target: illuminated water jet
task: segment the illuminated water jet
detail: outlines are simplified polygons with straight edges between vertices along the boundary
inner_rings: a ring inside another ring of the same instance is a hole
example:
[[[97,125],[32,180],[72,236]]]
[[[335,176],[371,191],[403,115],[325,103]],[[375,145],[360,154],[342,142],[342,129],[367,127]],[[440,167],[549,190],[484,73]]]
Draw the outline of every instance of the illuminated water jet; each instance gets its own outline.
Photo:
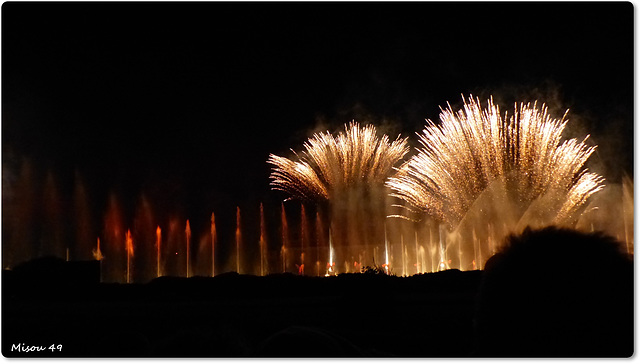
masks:
[[[95,259],[96,260],[102,260],[103,258],[103,256],[100,247],[100,238],[97,238],[97,242],[96,249],[92,251],[93,256]]]
[[[299,274],[304,275],[304,266],[305,262],[304,257],[307,250],[308,242],[309,238],[308,237],[308,224],[304,204],[301,204],[301,213],[300,234],[301,232],[300,239],[301,254]]]
[[[236,212],[236,231],[235,235],[236,251],[236,272],[240,274],[240,251],[242,235],[241,234],[241,226],[240,209],[238,205]]]
[[[317,276],[321,275],[320,271],[321,259],[323,262],[326,255],[322,255],[322,249],[323,251],[326,245],[325,242],[325,238],[323,233],[324,231],[321,217],[319,211],[316,211],[316,221],[315,225],[316,237],[316,256]]]
[[[421,263],[419,257],[420,257],[419,252],[418,237],[418,233],[416,229],[415,232],[415,253],[416,265],[415,263],[416,269],[416,274],[422,273],[421,272]]]
[[[298,269],[298,274],[300,275],[304,275],[304,267],[305,269],[304,263],[299,264],[301,265],[297,265]],[[302,252],[300,258],[301,262],[304,262],[304,252]]]
[[[402,276],[407,276],[406,262],[405,260],[406,256],[406,252],[404,244],[404,235],[402,235],[400,236],[401,244],[401,252],[402,272]]]
[[[282,259],[282,272],[284,273],[286,272],[288,237],[288,227],[285,209],[284,206],[284,201],[281,204],[281,215],[282,237],[281,255]]]
[[[335,275],[335,268],[334,253],[333,246],[332,231],[330,227],[329,230],[329,261],[327,264],[327,270],[325,274],[325,276]]]
[[[124,267],[126,266],[126,245],[121,244],[126,238],[125,233],[123,230],[123,225],[120,206],[118,200],[114,194],[109,195],[107,210],[103,219],[104,223],[103,230],[101,235],[103,239],[101,249],[103,251],[104,261],[102,266],[104,279],[108,282],[121,282],[125,281]]]
[[[439,255],[440,259],[439,261],[438,270],[441,271],[449,268],[447,261],[446,252],[447,251],[446,246],[446,226],[443,224],[439,224]]]
[[[263,204],[261,202],[260,207],[260,238],[259,242],[260,254],[260,275],[263,276],[265,275],[266,257],[266,252],[267,248],[266,243],[266,225],[265,221]]]
[[[384,229],[384,236],[385,242],[384,240],[385,246],[385,262],[383,266],[387,274],[390,274],[389,257],[389,244],[388,240],[386,227],[386,223],[385,222]]]
[[[211,277],[215,276],[215,250],[217,235],[215,220],[215,216],[213,212],[212,211],[211,218],[211,232],[210,230],[211,238],[211,252],[212,256],[211,257],[212,261],[211,270]]]
[[[161,268],[160,270],[161,264],[161,230],[160,226],[157,226],[156,233],[156,242],[157,258],[156,265],[157,269],[157,273],[156,276],[159,277],[161,276]]]
[[[97,241],[96,249],[92,250],[92,254],[95,260],[98,260],[100,265],[100,282],[102,282],[104,278],[103,277],[103,264],[102,259],[103,261],[104,257],[102,254],[100,247],[100,239],[98,236]]]
[[[190,260],[190,254],[191,250],[190,249],[191,231],[189,221],[187,218],[185,231],[186,237],[186,277],[190,276],[190,268],[189,264]]]
[[[131,283],[131,257],[132,259],[134,253],[133,246],[133,241],[130,230],[127,230],[126,237],[126,246],[127,262],[126,281],[127,283]]]

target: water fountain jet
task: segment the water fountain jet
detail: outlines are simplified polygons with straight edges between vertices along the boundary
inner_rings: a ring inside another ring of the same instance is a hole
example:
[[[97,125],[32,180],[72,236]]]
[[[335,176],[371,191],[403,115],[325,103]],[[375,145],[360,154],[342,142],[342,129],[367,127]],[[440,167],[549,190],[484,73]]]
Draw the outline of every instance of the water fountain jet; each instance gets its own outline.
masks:
[[[263,205],[264,204],[260,203],[260,238],[259,242],[260,256],[260,275],[263,276],[265,275],[266,255],[267,246],[266,245],[266,228],[264,212]]]
[[[236,251],[236,272],[241,274],[240,269],[240,251],[242,235],[241,234],[241,224],[240,209],[238,205],[236,212],[236,231],[235,235]]]
[[[161,264],[161,230],[160,226],[157,226],[156,233],[156,239],[157,259],[156,265],[157,269],[157,275],[155,276],[160,277],[161,275],[161,268],[160,270]]]
[[[211,232],[210,230],[211,238],[211,252],[212,256],[211,257],[212,261],[211,270],[211,276],[214,277],[215,275],[215,249],[217,236],[215,220],[215,216],[213,212],[212,211],[211,218]]]
[[[286,214],[284,204],[282,201],[281,206],[281,215],[282,237],[282,243],[281,252],[283,273],[285,273],[287,264],[286,264],[288,240],[288,227]]]
[[[190,255],[191,250],[190,249],[191,231],[189,221],[187,218],[185,231],[186,237],[186,277],[188,278],[190,275],[190,264],[189,266],[190,260]]]
[[[126,281],[127,283],[131,283],[131,257],[132,259],[134,253],[133,246],[133,241],[130,230],[127,230],[126,237],[126,246],[127,262]]]

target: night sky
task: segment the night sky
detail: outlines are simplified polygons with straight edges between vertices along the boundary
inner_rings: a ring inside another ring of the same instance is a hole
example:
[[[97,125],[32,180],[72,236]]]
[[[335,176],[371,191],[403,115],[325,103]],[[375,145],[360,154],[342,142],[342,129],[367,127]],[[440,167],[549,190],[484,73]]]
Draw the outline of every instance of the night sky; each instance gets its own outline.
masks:
[[[415,133],[422,130],[425,119],[438,120],[439,106],[460,106],[462,94],[472,93],[484,100],[492,94],[503,110],[511,110],[514,101],[546,101],[557,118],[570,108],[568,136],[592,135],[590,140],[600,146],[589,165],[612,182],[633,171],[633,11],[632,3],[308,3],[3,3],[2,7],[2,124],[3,198],[11,193],[25,160],[31,164],[36,181],[52,173],[62,196],[71,196],[79,178],[84,182],[98,227],[110,193],[118,195],[130,219],[141,193],[148,197],[156,211],[171,211],[196,220],[205,230],[211,211],[229,211],[228,222],[233,223],[235,205],[255,209],[261,201],[279,201],[288,196],[269,189],[268,153],[291,156],[290,148],[298,151],[314,131],[337,130],[348,121],[371,122],[394,137],[400,133],[416,142]]]

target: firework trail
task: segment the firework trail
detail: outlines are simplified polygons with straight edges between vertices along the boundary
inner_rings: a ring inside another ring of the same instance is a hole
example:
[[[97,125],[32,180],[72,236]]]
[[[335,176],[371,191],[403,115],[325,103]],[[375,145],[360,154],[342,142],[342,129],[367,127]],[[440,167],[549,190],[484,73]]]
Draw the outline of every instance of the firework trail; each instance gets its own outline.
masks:
[[[357,122],[352,122],[345,126],[345,130],[334,137],[328,132],[314,134],[304,145],[305,151],[300,154],[296,154],[298,160],[294,161],[290,159],[270,154],[267,162],[274,166],[271,176],[273,189],[284,191],[301,200],[330,200],[339,192],[355,187],[365,187],[369,185],[383,185],[385,180],[393,171],[393,166],[408,152],[407,138],[401,139],[399,135],[394,141],[390,142],[387,135],[378,138],[376,128],[372,125],[361,127]]]
[[[508,193],[511,204],[516,204],[521,213],[535,200],[547,195],[552,204],[548,209],[555,209],[554,223],[560,223],[574,217],[589,197],[604,187],[602,177],[582,167],[596,147],[589,147],[584,143],[588,136],[582,142],[572,139],[561,142],[561,135],[567,123],[566,114],[559,120],[550,117],[544,104],[539,109],[537,103],[516,105],[514,115],[501,117],[499,109],[490,98],[486,108],[482,109],[479,100],[470,96],[462,109],[455,114],[450,106],[440,114],[441,124],[437,125],[429,120],[419,139],[421,147],[417,149],[417,154],[399,168],[397,174],[389,179],[387,185],[394,191],[391,195],[407,202],[407,209],[414,212],[425,212],[454,227],[463,219],[478,197],[490,186],[497,184]]]

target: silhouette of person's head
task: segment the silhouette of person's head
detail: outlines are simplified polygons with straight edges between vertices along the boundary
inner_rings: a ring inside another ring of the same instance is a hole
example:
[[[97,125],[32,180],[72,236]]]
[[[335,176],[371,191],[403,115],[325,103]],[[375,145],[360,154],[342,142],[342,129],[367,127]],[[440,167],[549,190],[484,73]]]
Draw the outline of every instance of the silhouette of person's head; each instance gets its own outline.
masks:
[[[633,265],[631,257],[621,250],[622,244],[614,239],[599,233],[586,233],[553,227],[537,230],[526,229],[522,234],[509,236],[501,250],[487,261],[477,301],[475,323],[475,355],[497,357],[628,357],[633,355]]]
[[[225,325],[215,328],[195,326],[187,326],[173,332],[163,339],[159,341],[154,350],[152,356],[157,357],[209,358],[213,357],[230,358],[246,357],[250,355],[250,347],[241,331],[233,327]]]
[[[360,357],[367,354],[344,338],[332,332],[318,328],[299,326],[292,326],[277,332],[266,339],[259,345],[255,356],[262,357],[304,358],[313,357]]]
[[[116,357],[129,358],[146,357],[150,354],[151,346],[148,338],[140,332],[135,330],[131,330],[107,329],[101,339],[95,341],[96,347],[96,355],[103,357]]]

